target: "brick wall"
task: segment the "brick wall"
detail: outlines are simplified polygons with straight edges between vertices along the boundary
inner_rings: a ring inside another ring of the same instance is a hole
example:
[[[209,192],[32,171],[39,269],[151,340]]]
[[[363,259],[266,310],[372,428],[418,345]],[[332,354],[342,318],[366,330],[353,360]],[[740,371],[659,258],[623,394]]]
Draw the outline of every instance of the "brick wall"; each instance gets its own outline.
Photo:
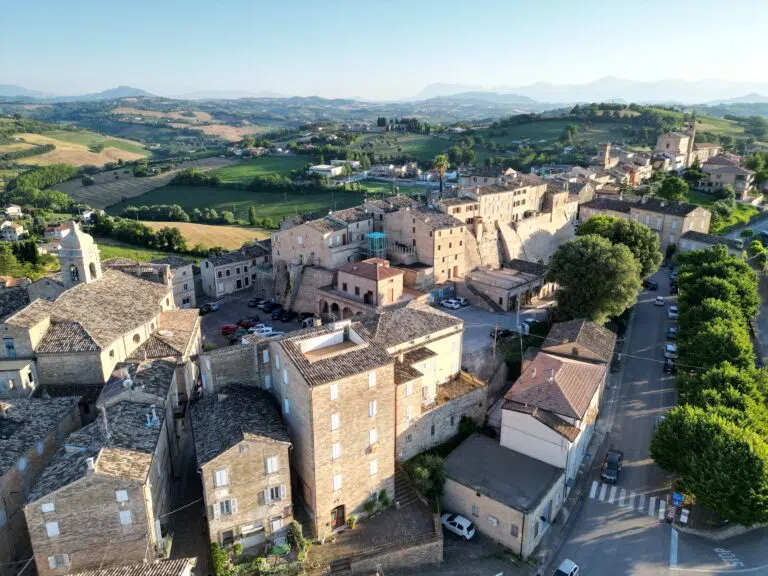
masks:
[[[351,559],[352,574],[370,574],[378,568],[385,570],[409,569],[420,566],[441,564],[443,560],[443,542],[441,530],[438,523],[438,532],[434,538],[408,547],[382,553]]]
[[[231,383],[248,384],[257,382],[256,350],[254,346],[246,345],[237,345],[200,354],[200,369],[203,385],[208,391],[214,391],[218,388]]]

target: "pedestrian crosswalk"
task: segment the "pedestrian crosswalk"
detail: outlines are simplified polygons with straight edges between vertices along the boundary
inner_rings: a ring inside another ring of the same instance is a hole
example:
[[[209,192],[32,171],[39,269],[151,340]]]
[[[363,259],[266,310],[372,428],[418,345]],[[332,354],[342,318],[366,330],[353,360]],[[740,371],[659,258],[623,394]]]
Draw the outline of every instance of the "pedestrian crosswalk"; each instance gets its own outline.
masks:
[[[591,485],[589,492],[589,499],[618,506],[618,507],[630,510],[663,520],[665,518],[666,504],[665,500],[661,497],[655,496],[647,496],[644,494],[638,494],[634,491],[619,487],[615,485],[611,485],[594,480]]]

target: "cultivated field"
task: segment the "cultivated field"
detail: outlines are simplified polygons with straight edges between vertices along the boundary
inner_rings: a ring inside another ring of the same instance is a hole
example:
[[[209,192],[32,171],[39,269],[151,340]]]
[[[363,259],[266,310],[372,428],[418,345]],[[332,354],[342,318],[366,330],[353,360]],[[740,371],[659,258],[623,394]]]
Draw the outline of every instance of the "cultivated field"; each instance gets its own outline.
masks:
[[[180,129],[188,129],[202,132],[207,135],[214,136],[226,141],[235,142],[242,140],[243,136],[266,133],[269,129],[267,127],[254,125],[241,127],[237,127],[224,124],[194,124],[192,125],[180,123],[170,123],[169,126]]]
[[[122,169],[97,174],[93,176],[96,183],[90,186],[83,186],[80,179],[69,180],[56,186],[57,189],[68,194],[77,201],[86,203],[95,208],[103,208],[120,201],[124,198],[131,198],[142,195],[151,190],[167,185],[179,170],[193,167],[205,171],[228,165],[233,161],[220,157],[214,157],[205,159],[186,162],[178,164],[171,171],[151,177],[134,177],[130,170]]]
[[[0,154],[22,150],[25,150],[34,147],[34,144],[21,142],[14,142],[12,143],[4,144],[0,144]]]
[[[93,165],[101,166],[108,162],[115,162],[120,159],[127,161],[137,160],[151,154],[137,143],[103,136],[90,132],[73,132],[56,130],[42,134],[21,133],[14,136],[27,143],[36,145],[53,144],[56,148],[52,151],[44,154],[21,159],[18,163],[28,165],[46,165],[56,163],[66,163],[74,166]]]
[[[170,185],[162,188],[158,188],[124,202],[120,202],[109,207],[108,212],[118,215],[129,205],[137,206],[157,204],[178,204],[187,211],[197,208],[202,209],[207,207],[216,209],[233,211],[238,219],[247,221],[249,206],[254,205],[258,217],[273,219],[276,223],[285,217],[297,214],[312,213],[319,215],[327,214],[330,208],[340,209],[362,204],[364,193],[341,189],[320,193],[296,193],[286,194],[268,191],[235,190],[237,189]]]
[[[430,160],[451,146],[452,142],[447,139],[429,135],[393,133],[382,133],[378,134],[367,134],[357,139],[350,148],[369,152],[373,151],[377,156],[394,157],[405,155],[424,161]]]
[[[402,184],[396,181],[394,183],[376,180],[363,180],[358,183],[368,190],[369,194],[374,197],[387,197],[399,193],[403,195],[414,196],[412,195],[423,194],[428,190],[434,190],[435,184],[428,187],[422,186],[417,186],[405,183]]]
[[[121,106],[112,111],[113,114],[124,115],[158,118],[178,119],[194,122],[210,122],[214,119],[209,113],[198,111],[188,111],[194,116],[189,116],[179,112],[167,112],[147,110]]]
[[[269,232],[259,229],[234,226],[223,226],[181,222],[167,222],[143,221],[146,225],[156,231],[163,227],[178,228],[190,249],[197,244],[202,244],[207,247],[220,246],[227,249],[237,249],[245,242],[269,237]]]
[[[241,160],[227,167],[218,169],[212,173],[221,177],[223,183],[231,183],[246,184],[252,181],[255,176],[277,175],[288,176],[291,170],[299,169],[311,162],[311,157],[298,155],[288,155],[286,156],[269,156],[248,160]]]

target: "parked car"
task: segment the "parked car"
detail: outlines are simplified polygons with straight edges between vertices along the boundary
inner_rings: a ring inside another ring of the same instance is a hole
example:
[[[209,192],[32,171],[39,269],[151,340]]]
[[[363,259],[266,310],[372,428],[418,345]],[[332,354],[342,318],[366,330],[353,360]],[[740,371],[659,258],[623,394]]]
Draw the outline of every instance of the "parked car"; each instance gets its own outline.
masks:
[[[666,338],[669,340],[676,340],[677,338],[678,332],[678,328],[676,327],[668,327],[666,331]]]
[[[668,312],[668,318],[672,320],[677,320],[679,316],[679,311],[677,305],[673,305],[669,307]]]
[[[670,294],[672,295],[676,295],[680,292],[679,291],[677,284],[675,284],[670,286]]]
[[[654,305],[663,307],[665,304],[665,298],[662,296],[657,296],[654,301]]]
[[[649,290],[654,291],[658,289],[658,282],[655,281],[650,279],[645,279],[642,284],[645,289]]]
[[[532,319],[527,319],[518,325],[518,331],[525,335],[530,334],[531,329],[536,323],[536,321]]]
[[[299,322],[303,322],[306,318],[310,318],[314,317],[314,313],[310,312],[302,312],[297,314],[297,319]]]
[[[314,316],[308,316],[310,317],[305,317],[301,322],[302,327],[305,328],[312,327],[314,324]]]
[[[271,310],[271,316],[272,320],[279,320],[284,311],[282,307],[278,304],[276,307]]]
[[[242,319],[238,321],[238,325],[244,329],[248,329],[258,324],[258,320],[246,319]]]
[[[673,360],[677,358],[677,349],[676,344],[668,343],[665,346],[664,355],[666,359],[673,359]]]
[[[506,338],[515,335],[515,332],[509,329],[501,329],[497,330],[493,328],[490,332],[490,337],[493,338],[495,337],[498,340]]]
[[[470,304],[469,300],[463,297],[456,296],[455,299],[459,304],[463,307],[469,306]]]
[[[223,336],[227,336],[234,333],[235,332],[239,329],[239,326],[232,324],[224,324],[221,328],[221,333]]]
[[[620,450],[610,448],[604,460],[601,473],[601,479],[608,483],[617,483],[618,481],[623,462],[623,452]]]
[[[219,309],[219,305],[215,303],[204,303],[200,308],[200,313],[204,315],[208,313],[218,311]]]
[[[293,311],[288,310],[284,310],[281,315],[280,317],[280,321],[283,322],[289,322],[297,318],[297,313]]]
[[[666,358],[663,367],[663,373],[669,375],[676,374],[677,368],[676,370],[676,365],[675,361],[669,358]]]
[[[250,333],[244,329],[240,329],[228,335],[228,339],[231,344],[235,344],[240,342],[243,336],[246,336]]]
[[[262,302],[256,307],[266,312],[270,312],[278,305],[273,302],[267,301]]]
[[[256,297],[254,297],[248,300],[248,307],[258,308],[259,304],[265,300],[262,298]]]
[[[441,524],[448,530],[459,536],[463,537],[466,540],[470,540],[475,534],[475,526],[470,520],[462,516],[455,514],[446,513],[441,516]]]
[[[255,330],[256,331],[252,332],[263,338],[265,338],[271,336],[273,332],[272,328],[268,326],[265,326]]]
[[[446,299],[441,302],[441,306],[445,307],[449,309],[457,310],[457,309],[461,308],[461,304],[455,299]]]
[[[278,331],[274,330],[268,335],[271,337],[280,336],[285,334],[285,332],[283,331]]]
[[[268,327],[266,324],[262,323],[258,323],[252,327],[248,329],[248,332],[253,333]]]
[[[578,576],[579,572],[579,567],[573,561],[569,559],[565,559],[558,567],[553,574],[553,576]]]

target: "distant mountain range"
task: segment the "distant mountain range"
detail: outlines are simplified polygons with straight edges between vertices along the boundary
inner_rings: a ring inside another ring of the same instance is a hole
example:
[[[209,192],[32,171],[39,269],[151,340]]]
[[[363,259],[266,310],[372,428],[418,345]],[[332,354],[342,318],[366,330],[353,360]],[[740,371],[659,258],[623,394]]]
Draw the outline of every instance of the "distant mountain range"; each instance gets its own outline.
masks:
[[[0,98],[16,98],[21,99],[44,100],[55,102],[89,101],[106,100],[133,97],[149,97],[154,95],[141,89],[126,86],[121,86],[96,93],[71,96],[60,96],[27,89],[23,87],[14,85],[0,85]]]

